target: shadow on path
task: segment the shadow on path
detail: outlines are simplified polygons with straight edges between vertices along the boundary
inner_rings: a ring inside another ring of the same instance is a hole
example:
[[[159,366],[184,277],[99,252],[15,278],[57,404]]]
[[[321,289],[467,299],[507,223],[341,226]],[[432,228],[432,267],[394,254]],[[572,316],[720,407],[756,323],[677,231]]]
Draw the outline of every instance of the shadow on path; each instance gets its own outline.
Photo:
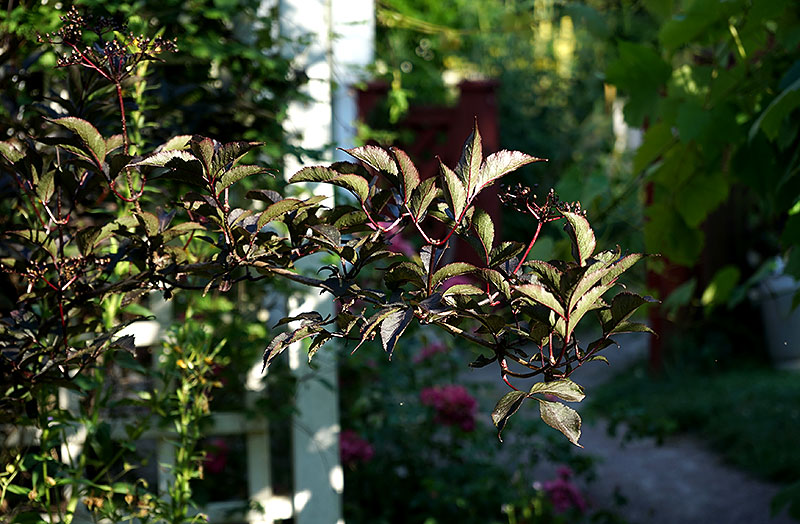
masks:
[[[621,436],[610,436],[603,421],[584,424],[581,440],[584,449],[579,451],[597,458],[596,468],[597,480],[585,487],[586,495],[595,508],[608,507],[633,524],[798,524],[786,515],[770,518],[770,500],[780,490],[779,486],[756,479],[724,463],[721,458],[697,439],[687,436],[667,437],[660,446],[654,439],[636,439],[624,442]],[[593,388],[647,357],[647,337],[632,335],[624,339],[620,337],[621,349],[610,348],[605,354],[611,363],[610,367],[596,364],[576,370],[572,377],[585,388],[589,397]],[[613,506],[615,493],[627,502],[621,506]]]

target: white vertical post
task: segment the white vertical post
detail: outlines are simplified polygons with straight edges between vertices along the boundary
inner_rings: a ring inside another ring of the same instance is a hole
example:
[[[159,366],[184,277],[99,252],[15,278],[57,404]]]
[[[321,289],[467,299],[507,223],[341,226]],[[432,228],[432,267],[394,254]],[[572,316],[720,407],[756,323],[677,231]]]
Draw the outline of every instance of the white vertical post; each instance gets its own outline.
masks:
[[[303,344],[294,344],[289,351],[289,367],[298,378],[296,394],[297,415],[293,421],[293,503],[296,524],[334,523],[342,520],[341,502],[342,484],[338,452],[338,400],[335,358],[328,352],[322,350],[314,361],[318,369],[314,373],[307,365]],[[324,152],[317,162],[331,160],[332,132],[330,46],[330,18],[329,6],[325,0],[281,0],[280,7],[281,33],[286,36],[298,38],[311,38],[310,44],[298,55],[294,56],[294,66],[303,69],[309,80],[304,89],[309,101],[291,103],[287,111],[286,130],[299,146]],[[332,312],[330,301],[313,292],[307,292],[302,296],[291,297],[288,306],[289,316],[305,311],[317,311],[324,316]],[[286,177],[290,176],[302,166],[292,157],[285,159]],[[315,194],[324,191],[333,197],[328,187],[313,187]]]
[[[351,147],[354,133],[353,122],[356,116],[356,102],[350,87],[357,79],[358,73],[371,61],[374,38],[374,0],[280,0],[281,32],[288,37],[311,37],[311,44],[294,58],[295,65],[304,70],[309,79],[305,91],[309,98],[308,102],[291,104],[287,113],[287,131],[297,136],[296,145],[325,152],[316,162],[332,160],[330,145]],[[336,363],[332,353],[323,349],[314,357],[315,371],[307,366],[304,346],[297,344],[290,349],[290,367],[298,378],[297,398],[298,415],[293,424],[294,462],[294,496],[295,522],[302,524],[342,522],[341,495],[343,488],[343,476],[338,453],[338,438],[339,432]],[[330,300],[314,291],[293,298],[289,301],[289,315],[307,311],[316,311],[325,316],[333,313]],[[290,176],[302,166],[292,158],[286,158],[286,175]],[[313,187],[314,193],[333,195],[329,187]]]
[[[373,62],[375,31],[374,0],[331,0],[331,23],[332,27],[331,58],[332,73],[335,84],[333,95],[333,136],[336,147],[345,148],[353,147],[353,140],[356,134],[354,123],[357,117],[357,100],[352,86],[365,78],[366,67]],[[353,160],[345,152],[335,150],[335,160]]]

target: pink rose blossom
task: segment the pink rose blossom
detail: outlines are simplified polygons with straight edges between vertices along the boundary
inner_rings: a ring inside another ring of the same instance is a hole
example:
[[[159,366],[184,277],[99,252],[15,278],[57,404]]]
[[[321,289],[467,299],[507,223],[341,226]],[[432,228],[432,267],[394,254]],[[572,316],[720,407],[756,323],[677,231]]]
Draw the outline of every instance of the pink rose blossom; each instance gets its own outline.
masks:
[[[447,346],[440,342],[435,342],[422,348],[422,349],[418,354],[414,356],[413,361],[416,364],[420,363],[437,354],[442,354],[447,353]]]
[[[353,430],[343,430],[340,435],[340,455],[342,462],[345,466],[353,468],[360,462],[363,463],[370,461],[374,454],[374,450],[370,444]]]
[[[457,426],[467,433],[475,428],[475,419],[474,414],[477,404],[464,387],[459,385],[445,385],[426,388],[421,391],[420,398],[423,405],[431,406],[437,411],[434,421],[442,425]]]
[[[225,439],[221,438],[215,438],[210,441],[204,460],[204,466],[205,470],[212,474],[218,474],[224,471],[228,461],[229,446]]]
[[[575,508],[582,513],[586,510],[586,502],[576,487],[570,480],[572,472],[568,467],[562,466],[557,470],[558,478],[550,481],[544,482],[542,486],[544,490],[548,495],[553,505],[556,512],[563,513],[571,508]]]

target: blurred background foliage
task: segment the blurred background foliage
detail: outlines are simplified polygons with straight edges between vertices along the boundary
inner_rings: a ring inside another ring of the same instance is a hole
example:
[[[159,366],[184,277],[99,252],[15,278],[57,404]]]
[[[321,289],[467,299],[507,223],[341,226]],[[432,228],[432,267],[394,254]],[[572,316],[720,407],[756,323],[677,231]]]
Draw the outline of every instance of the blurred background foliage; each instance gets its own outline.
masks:
[[[283,125],[287,103],[301,97],[297,89],[307,80],[304,73],[292,67],[291,57],[302,42],[284,40],[278,32],[277,2],[271,6],[258,0],[203,0],[188,2],[181,0],[127,0],[116,2],[84,0],[78,6],[92,13],[117,16],[126,21],[132,33],[150,35],[161,30],[166,38],[177,39],[179,52],[165,58],[165,63],[145,66],[138,77],[129,79],[130,126],[140,145],[156,144],[174,135],[199,133],[219,139],[230,137],[265,142],[262,161],[277,167],[285,153],[295,153],[285,143]],[[0,49],[0,85],[3,95],[0,110],[0,127],[9,136],[17,132],[32,132],[26,126],[42,126],[41,116],[54,116],[53,112],[68,111],[74,116],[89,117],[99,125],[98,116],[105,111],[108,124],[114,125],[114,109],[102,92],[93,92],[89,99],[66,100],[65,85],[80,86],[93,81],[90,72],[79,72],[76,68],[54,69],[57,57],[54,51],[37,43],[37,34],[55,31],[66,8],[61,3],[33,0],[10,3],[0,14],[2,33]],[[71,89],[74,94],[86,89]]]
[[[501,144],[504,148],[523,151],[550,159],[546,169],[523,169],[523,182],[529,185],[538,184],[544,189],[554,186],[569,200],[580,200],[601,224],[597,233],[605,239],[625,239],[627,248],[637,250],[637,191],[622,176],[622,150],[614,147],[616,139],[611,124],[613,93],[605,87],[602,73],[612,45],[610,40],[616,21],[606,16],[607,2],[559,2],[551,0],[501,1],[474,2],[467,0],[435,5],[419,0],[380,0],[377,4],[378,35],[376,73],[385,75],[391,86],[388,121],[396,120],[410,104],[451,103],[456,95],[456,84],[462,80],[489,78],[499,80],[497,95]],[[504,222],[508,238],[525,236],[524,227],[511,217]],[[537,255],[549,255],[553,243],[545,237]]]
[[[748,343],[762,338],[757,317],[738,315],[734,333],[728,308],[742,308],[747,289],[758,284],[778,255],[785,261],[785,271],[800,278],[800,4],[794,0],[454,0],[445,4],[420,0],[377,0],[376,75],[391,85],[384,127],[398,123],[411,104],[452,104],[460,79],[497,78],[501,145],[551,159],[547,169],[521,170],[524,183],[556,188],[564,199],[582,201],[602,242],[665,255],[652,271],[685,268],[670,299],[662,292],[665,316],[700,325],[698,338],[685,341],[680,359],[715,366],[719,358],[704,360],[698,341],[710,330],[723,334],[713,345],[740,348],[738,354],[721,354],[730,361],[745,352],[758,358],[764,351]],[[142,148],[176,134],[193,133],[265,141],[263,161],[277,170],[284,154],[299,153],[287,147],[283,127],[287,103],[298,98],[305,75],[292,67],[291,55],[303,42],[287,42],[277,33],[277,4],[251,0],[128,0],[117,2],[85,0],[80,5],[126,17],[132,31],[151,34],[162,27],[166,38],[177,38],[180,52],[149,68],[145,91],[128,96],[132,127]],[[36,43],[36,33],[56,30],[62,10],[55,2],[21,0],[0,11],[0,132],[6,137],[39,134],[45,124],[42,117],[70,114],[114,126],[114,108],[83,73],[54,68],[57,56]],[[265,324],[251,295],[241,295],[235,303],[212,296],[195,309],[248,340],[226,371],[237,396],[250,360],[260,353]],[[354,398],[342,418],[356,429],[362,416],[395,417],[385,406],[388,397],[383,389],[375,397]],[[552,259],[562,247],[545,235],[537,244],[532,256]],[[529,233],[511,216],[504,221],[505,238],[521,240]],[[393,424],[383,421],[372,430],[385,446],[392,438]],[[669,413],[666,433],[686,422]],[[68,100],[66,85],[78,86],[84,96]],[[370,382],[358,369],[346,370],[354,382]],[[685,305],[698,306],[682,317],[676,314]],[[365,140],[382,130],[365,129]],[[287,401],[276,419],[293,408]],[[738,336],[749,331],[747,344]]]
[[[667,303],[662,313],[675,322],[704,321],[714,309],[724,315],[742,305],[748,292],[779,265],[797,278],[800,274],[800,188],[798,141],[800,94],[800,5],[788,0],[584,0],[459,1],[446,5],[432,5],[421,0],[379,0],[377,4],[378,34],[376,72],[391,84],[387,122],[397,121],[410,104],[450,103],[456,94],[455,85],[462,79],[491,78],[499,80],[498,95],[502,147],[550,158],[548,168],[525,172],[526,183],[556,188],[564,199],[582,201],[604,241],[663,255],[649,269],[671,275],[669,284],[653,284],[652,292]],[[544,237],[533,255],[547,258],[564,248]],[[503,225],[509,238],[526,236],[510,215]],[[745,319],[757,331],[758,319]]]

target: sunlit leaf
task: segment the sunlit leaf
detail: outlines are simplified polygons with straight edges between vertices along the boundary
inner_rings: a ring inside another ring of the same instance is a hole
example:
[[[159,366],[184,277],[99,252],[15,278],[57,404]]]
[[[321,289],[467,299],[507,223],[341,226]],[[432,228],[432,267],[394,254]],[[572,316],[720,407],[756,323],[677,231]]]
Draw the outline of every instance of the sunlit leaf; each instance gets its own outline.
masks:
[[[435,179],[432,177],[422,182],[412,194],[411,199],[411,210],[413,214],[418,220],[422,220],[428,208],[436,195],[437,189],[435,186]]]
[[[409,308],[404,310],[396,311],[386,316],[382,321],[380,331],[381,339],[384,351],[388,354],[390,359],[397,341],[414,318],[413,310]]]
[[[192,137],[191,135],[179,135],[170,138],[162,145],[158,149],[158,151],[164,151],[185,149],[188,145]]]
[[[341,174],[327,167],[321,166],[305,167],[293,175],[289,181],[290,183],[307,182],[318,182],[327,183],[348,189],[358,198],[360,202],[365,202],[369,194],[369,183],[365,179],[358,175],[352,174]]]
[[[559,379],[547,382],[538,382],[531,387],[529,394],[537,394],[552,395],[569,402],[581,402],[585,397],[585,393],[583,388],[578,384],[569,379]]]
[[[9,141],[0,141],[0,154],[4,156],[10,163],[14,163],[24,157],[24,153],[17,148],[17,145]]]
[[[546,423],[566,436],[570,442],[579,447],[583,447],[578,443],[581,433],[581,419],[577,412],[571,408],[561,403],[537,399],[539,401],[541,418]]]
[[[560,303],[557,297],[546,288],[540,284],[532,283],[534,284],[525,284],[517,286],[514,289],[519,292],[525,297],[535,302],[545,306],[555,312],[558,316],[563,317],[565,316],[564,306]]]
[[[442,181],[442,187],[445,198],[454,216],[454,220],[458,220],[465,208],[467,201],[467,192],[462,182],[456,174],[448,167],[440,161],[440,174]]]
[[[106,150],[106,144],[104,139],[100,133],[92,124],[85,120],[75,117],[62,117],[51,121],[74,132],[80,138],[83,143],[93,154],[97,162],[101,163],[105,160]]]
[[[218,194],[233,184],[249,176],[266,173],[266,169],[259,166],[251,165],[240,165],[232,168],[223,174],[216,183],[215,191]]]
[[[533,162],[546,161],[546,159],[537,158],[518,151],[501,150],[487,157],[481,168],[477,182],[471,189],[470,198],[474,197],[482,190],[490,185],[503,176],[523,166]]]
[[[565,229],[571,238],[573,246],[573,255],[575,259],[581,266],[585,265],[586,261],[594,252],[596,245],[595,235],[588,221],[584,216],[570,212],[561,212],[566,219]]]
[[[379,147],[371,145],[364,146],[350,149],[343,149],[343,151],[360,160],[371,167],[379,171],[387,173],[397,178],[398,172],[397,166],[392,158],[387,151]]]
[[[466,274],[474,271],[478,268],[471,264],[463,262],[453,262],[442,267],[435,272],[432,278],[431,285],[433,289],[441,282],[446,279]]]

